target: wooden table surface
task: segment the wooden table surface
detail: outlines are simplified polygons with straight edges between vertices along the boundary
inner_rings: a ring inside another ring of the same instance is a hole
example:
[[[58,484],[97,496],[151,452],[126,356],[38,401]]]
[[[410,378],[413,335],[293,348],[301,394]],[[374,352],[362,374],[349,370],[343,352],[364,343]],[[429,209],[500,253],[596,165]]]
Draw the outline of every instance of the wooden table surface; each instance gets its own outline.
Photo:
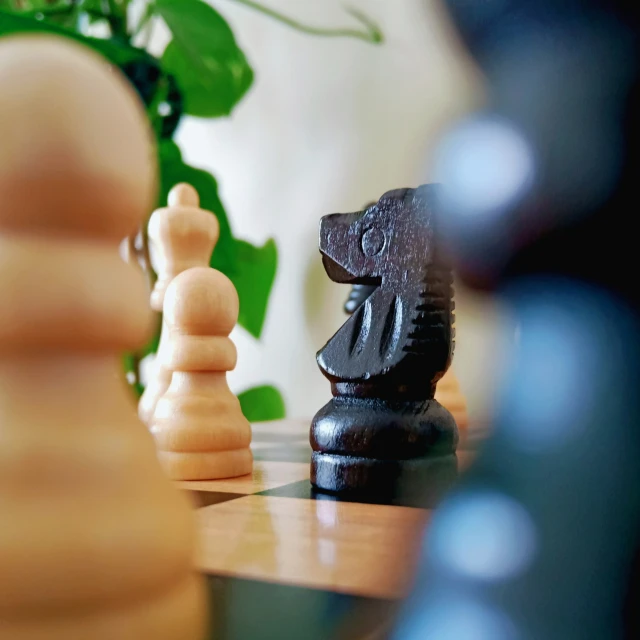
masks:
[[[384,628],[391,618],[394,605],[409,591],[414,575],[417,558],[432,505],[404,504],[401,498],[390,504],[347,500],[314,491],[309,482],[309,420],[287,420],[253,425],[255,466],[252,475],[226,480],[178,483],[194,499],[199,536],[198,566],[210,579],[216,613],[213,638],[269,638],[336,638],[348,628],[352,638],[367,638]],[[466,438],[458,453],[458,469],[466,467],[472,456],[471,438]],[[303,633],[298,618],[301,610],[307,611]],[[327,602],[341,602],[341,607],[326,610]],[[272,602],[267,610],[255,598]],[[339,609],[340,621],[334,619]]]

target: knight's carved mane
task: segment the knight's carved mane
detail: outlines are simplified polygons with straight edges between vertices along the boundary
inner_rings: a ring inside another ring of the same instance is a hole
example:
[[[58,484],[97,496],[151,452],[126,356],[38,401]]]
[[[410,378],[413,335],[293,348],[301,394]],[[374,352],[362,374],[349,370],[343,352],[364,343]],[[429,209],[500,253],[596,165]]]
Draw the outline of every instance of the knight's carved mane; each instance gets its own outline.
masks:
[[[453,323],[453,278],[450,268],[445,264],[437,247],[433,247],[431,260],[421,265],[421,288],[412,311],[411,328],[405,332],[403,343],[401,347],[404,352],[420,355],[427,355],[435,342],[441,342],[443,333]],[[386,203],[395,200],[408,209],[418,206],[410,200],[420,198],[431,185],[417,189],[397,189],[384,194],[380,201]],[[382,342],[388,340],[388,320],[392,314],[391,310],[386,316],[387,320],[382,335]],[[391,305],[396,304],[395,297]],[[365,214],[371,208],[367,207]]]
[[[454,312],[452,300],[453,296],[453,279],[450,269],[434,262],[425,267],[424,286],[419,295],[412,320],[413,330],[407,334],[408,342],[402,347],[405,352],[421,355],[426,354],[433,342],[442,340],[442,334],[453,321]]]

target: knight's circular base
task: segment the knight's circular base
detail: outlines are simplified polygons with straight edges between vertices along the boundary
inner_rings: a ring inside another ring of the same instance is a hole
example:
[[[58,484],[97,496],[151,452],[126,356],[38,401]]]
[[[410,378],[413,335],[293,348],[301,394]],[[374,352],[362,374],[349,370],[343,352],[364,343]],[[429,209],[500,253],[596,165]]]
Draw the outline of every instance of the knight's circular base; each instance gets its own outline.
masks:
[[[406,460],[386,460],[313,452],[311,463],[311,482],[315,488],[328,492],[386,498],[403,498],[418,499],[426,504],[438,498],[440,494],[451,486],[457,477],[457,458],[455,454],[424,458],[417,458]]]
[[[310,439],[312,448],[315,452],[379,460],[405,460],[454,454],[458,441],[458,430],[454,419],[450,412],[434,399],[411,401],[391,401],[379,399],[337,396],[333,398],[319,410],[312,421]]]

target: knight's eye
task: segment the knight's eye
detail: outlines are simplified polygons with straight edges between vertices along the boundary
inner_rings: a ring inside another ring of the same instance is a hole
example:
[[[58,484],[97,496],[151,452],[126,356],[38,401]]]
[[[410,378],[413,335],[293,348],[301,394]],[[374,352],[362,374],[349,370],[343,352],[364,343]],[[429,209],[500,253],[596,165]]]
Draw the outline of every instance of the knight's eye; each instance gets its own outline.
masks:
[[[383,231],[372,226],[371,228],[365,229],[361,238],[361,247],[365,256],[370,257],[379,254],[385,246],[385,236]]]

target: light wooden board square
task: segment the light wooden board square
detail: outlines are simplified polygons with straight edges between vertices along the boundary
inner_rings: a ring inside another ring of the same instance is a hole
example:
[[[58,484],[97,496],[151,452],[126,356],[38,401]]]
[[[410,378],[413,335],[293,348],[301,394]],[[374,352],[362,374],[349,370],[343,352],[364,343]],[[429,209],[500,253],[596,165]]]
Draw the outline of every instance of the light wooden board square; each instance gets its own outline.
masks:
[[[357,595],[382,598],[399,598],[406,594],[416,569],[418,552],[428,512],[415,508],[321,500],[310,500],[252,495],[199,509],[196,513],[200,537],[199,568],[207,573],[298,585]]]
[[[288,462],[254,461],[253,473],[235,478],[209,481],[192,481],[175,483],[180,489],[198,491],[224,492],[242,494],[252,494],[302,480],[309,479],[310,468],[308,463]]]

